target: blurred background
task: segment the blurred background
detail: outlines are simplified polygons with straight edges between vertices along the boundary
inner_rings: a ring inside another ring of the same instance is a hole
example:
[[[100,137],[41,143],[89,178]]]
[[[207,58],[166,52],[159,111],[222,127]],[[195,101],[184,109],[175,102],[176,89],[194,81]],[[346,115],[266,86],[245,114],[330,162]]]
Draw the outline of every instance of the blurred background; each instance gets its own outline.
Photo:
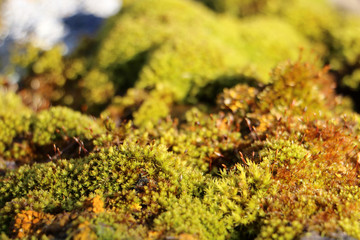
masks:
[[[0,32],[0,50],[1,58],[3,67],[8,59],[9,50],[14,42],[22,44],[26,43],[30,43],[45,50],[51,49],[55,45],[61,43],[65,43],[64,54],[71,52],[79,42],[79,39],[85,36],[94,36],[105,19],[117,13],[121,8],[122,3],[121,0],[63,0],[59,1],[47,0],[2,0],[0,7],[0,21],[1,25]]]
[[[304,59],[310,50],[319,58],[321,67],[329,65],[337,86],[337,93],[352,97],[353,109],[360,110],[360,0],[172,0],[61,0],[0,0],[0,68],[6,77],[6,83],[17,83],[16,90],[27,105],[38,111],[53,105],[64,105],[96,116],[105,110],[116,115],[127,116],[143,109],[158,108],[158,102],[164,103],[164,110],[160,115],[165,116],[174,104],[194,104],[201,102],[213,104],[216,95],[223,89],[251,80],[271,85],[270,73],[277,64],[289,60],[296,60],[301,54],[300,47],[305,50]]]
[[[36,46],[46,50],[61,42],[66,45],[65,54],[71,52],[78,43],[80,38],[86,36],[94,36],[105,19],[115,14],[120,11],[122,4],[122,0],[104,0],[100,1],[94,0],[64,0],[60,1],[46,0],[0,0],[0,20],[1,24],[0,33],[0,52],[3,62],[8,54],[8,49],[13,42],[26,43],[30,42]],[[360,14],[360,0],[328,0],[339,10],[351,13]]]

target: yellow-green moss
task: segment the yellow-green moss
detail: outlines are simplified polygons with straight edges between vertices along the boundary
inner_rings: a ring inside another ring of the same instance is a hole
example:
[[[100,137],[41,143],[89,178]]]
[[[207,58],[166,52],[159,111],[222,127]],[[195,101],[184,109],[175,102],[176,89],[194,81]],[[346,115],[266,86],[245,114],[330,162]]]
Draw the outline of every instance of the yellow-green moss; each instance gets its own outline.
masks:
[[[220,212],[213,209],[209,210],[209,206],[204,204],[199,198],[192,198],[188,196],[184,196],[176,202],[169,206],[168,210],[154,220],[155,226],[155,230],[158,232],[165,232],[164,236],[178,236],[181,240],[181,234],[185,233],[195,239],[224,239],[227,237],[228,233]]]
[[[264,62],[269,63],[263,68],[271,68],[280,59],[293,58],[299,47],[305,47],[308,43],[287,24],[275,19],[254,20],[242,23],[234,19],[224,18],[215,15],[198,5],[187,1],[166,0],[162,2],[148,0],[144,1],[136,1],[124,9],[113,28],[108,34],[101,46],[98,57],[102,67],[106,69],[124,68],[128,63],[135,62],[135,58],[140,57],[147,59],[147,63],[140,69],[139,86],[152,85],[158,82],[163,82],[176,89],[175,94],[182,100],[192,83],[196,88],[221,75],[236,70],[241,71],[245,68],[253,67],[248,65],[248,59],[262,61],[262,65],[255,62],[254,67],[262,67]],[[278,50],[282,49],[284,51],[276,54],[259,54],[259,47],[264,53],[273,50],[272,44],[276,44]],[[269,70],[260,70],[260,79],[266,82],[266,75]],[[277,29],[277,34],[281,37],[274,37],[273,32],[266,32],[271,29]],[[255,36],[250,36],[257,33],[259,37],[254,42]],[[263,44],[257,41],[263,41],[268,43]],[[279,34],[286,37],[287,41],[283,38]],[[130,65],[128,67],[138,68]],[[116,41],[120,37],[121,41]],[[167,72],[171,70],[171,75]]]
[[[255,78],[262,82],[270,82],[268,75],[269,70],[278,62],[287,59],[297,59],[300,47],[306,47],[310,44],[288,24],[275,17],[262,18],[258,17],[242,21],[231,18],[217,16],[199,5],[188,1],[169,0],[159,1],[145,0],[147,1],[135,1],[123,9],[112,29],[108,32],[100,46],[97,60],[103,72],[109,72],[110,74],[118,86],[133,85],[137,88],[160,88],[172,93],[176,102],[196,103],[198,94],[211,82],[222,81],[221,85],[227,85],[225,76],[237,75]],[[136,117],[140,118],[134,122],[144,121],[146,117],[137,113]],[[277,30],[277,34],[273,34],[273,29]],[[116,76],[111,75],[118,72]]]
[[[95,120],[89,117],[65,107],[53,107],[48,110],[43,111],[36,115],[33,126],[34,130],[33,135],[33,142],[39,145],[44,145],[49,144],[54,141],[61,139],[66,140],[66,138],[78,137],[81,139],[91,139],[95,135],[101,133],[101,128],[97,124]]]
[[[0,231],[11,238],[138,239],[297,239],[315,236],[359,238],[360,194],[359,116],[351,110],[335,92],[335,84],[323,62],[328,62],[336,67],[337,74],[352,76],[345,81],[355,89],[358,84],[349,79],[356,77],[357,51],[356,34],[350,31],[357,26],[356,22],[341,29],[340,17],[323,0],[312,4],[309,0],[229,1],[211,1],[216,10],[241,17],[220,15],[191,0],[126,0],[122,12],[110,19],[97,41],[86,51],[85,44],[72,56],[62,58],[59,47],[45,52],[29,47],[27,54],[15,56],[14,61],[28,69],[28,73],[20,83],[19,93],[27,107],[15,93],[2,91],[0,97],[0,161],[4,168],[0,170]],[[316,47],[325,59],[311,60],[306,49],[296,63],[287,59],[297,59],[300,46],[307,48]],[[62,106],[52,106],[65,104],[79,110],[99,113],[105,108],[101,120]],[[208,99],[217,106],[197,104]],[[216,99],[215,94],[228,86]],[[270,68],[283,61],[271,73]],[[9,85],[5,79],[1,85]]]
[[[0,152],[0,156],[11,159],[15,158],[19,158],[25,154],[26,150],[26,143],[22,147],[22,141],[24,136],[29,130],[31,121],[30,120],[32,113],[32,111],[23,104],[21,98],[14,93],[0,88]],[[14,139],[18,137],[18,140]]]

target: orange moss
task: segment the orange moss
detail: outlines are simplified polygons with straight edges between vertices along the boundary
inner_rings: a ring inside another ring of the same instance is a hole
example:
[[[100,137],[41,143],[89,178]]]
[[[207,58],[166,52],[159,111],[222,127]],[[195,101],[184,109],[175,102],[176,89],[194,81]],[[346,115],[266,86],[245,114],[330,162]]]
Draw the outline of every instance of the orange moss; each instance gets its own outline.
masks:
[[[358,187],[360,180],[358,176],[359,172],[358,165],[358,137],[353,132],[354,127],[352,122],[343,120],[325,121],[311,121],[307,122],[302,119],[297,119],[290,117],[281,120],[274,131],[277,132],[274,139],[291,139],[294,144],[300,144],[309,151],[309,154],[302,160],[294,164],[285,164],[280,167],[270,166],[273,171],[273,179],[278,183],[274,186],[274,192],[264,199],[263,205],[271,219],[281,219],[291,221],[298,221],[305,226],[309,226],[309,231],[323,231],[329,233],[339,231],[337,223],[340,219],[350,217],[359,209],[360,205],[358,198],[359,191]],[[276,155],[281,155],[283,150],[280,148]],[[292,125],[296,132],[290,129]]]
[[[89,199],[85,202],[86,210],[88,210],[90,212],[96,213],[100,213],[105,211],[104,207],[104,203],[101,198],[101,197],[97,195],[93,198]]]
[[[178,239],[181,240],[196,240],[200,238],[193,236],[195,235],[188,234],[182,233],[184,234],[180,234]]]
[[[39,225],[46,224],[50,224],[51,220],[55,217],[52,215],[34,211],[30,210],[24,210],[17,214],[16,214],[14,223],[13,228],[13,232],[17,238],[22,238],[28,235],[31,235],[35,233]]]

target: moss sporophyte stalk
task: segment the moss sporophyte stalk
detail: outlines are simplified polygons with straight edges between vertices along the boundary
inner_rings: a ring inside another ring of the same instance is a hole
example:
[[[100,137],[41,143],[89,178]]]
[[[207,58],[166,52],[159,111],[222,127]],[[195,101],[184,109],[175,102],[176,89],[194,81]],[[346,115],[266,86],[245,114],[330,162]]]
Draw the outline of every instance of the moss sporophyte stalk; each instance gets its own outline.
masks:
[[[16,85],[5,74],[0,77],[0,239],[261,239],[360,239],[360,153],[359,149],[360,117],[353,109],[352,99],[336,94],[337,83],[355,89],[360,53],[356,47],[360,35],[354,34],[360,25],[359,17],[340,13],[326,1],[294,0],[251,0],[246,1],[188,0],[124,0],[122,9],[116,16],[109,18],[96,38],[84,41],[72,55],[62,56],[60,45],[45,51],[30,45],[15,47],[10,68],[25,74]]]

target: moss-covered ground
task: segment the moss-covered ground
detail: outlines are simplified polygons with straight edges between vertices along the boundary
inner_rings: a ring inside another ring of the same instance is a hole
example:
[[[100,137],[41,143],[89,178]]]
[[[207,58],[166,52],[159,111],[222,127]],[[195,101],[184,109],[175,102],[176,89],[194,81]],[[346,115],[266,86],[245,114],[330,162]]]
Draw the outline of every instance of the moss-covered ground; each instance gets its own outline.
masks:
[[[4,73],[0,80],[0,239],[215,239],[360,239],[360,116],[354,109],[354,101],[337,93],[336,88],[360,89],[360,17],[339,12],[325,0],[124,0],[121,12],[107,21],[96,39],[86,39],[71,56],[62,56],[62,45],[44,51],[29,45],[13,49],[11,69],[24,73],[21,80],[14,85]]]

